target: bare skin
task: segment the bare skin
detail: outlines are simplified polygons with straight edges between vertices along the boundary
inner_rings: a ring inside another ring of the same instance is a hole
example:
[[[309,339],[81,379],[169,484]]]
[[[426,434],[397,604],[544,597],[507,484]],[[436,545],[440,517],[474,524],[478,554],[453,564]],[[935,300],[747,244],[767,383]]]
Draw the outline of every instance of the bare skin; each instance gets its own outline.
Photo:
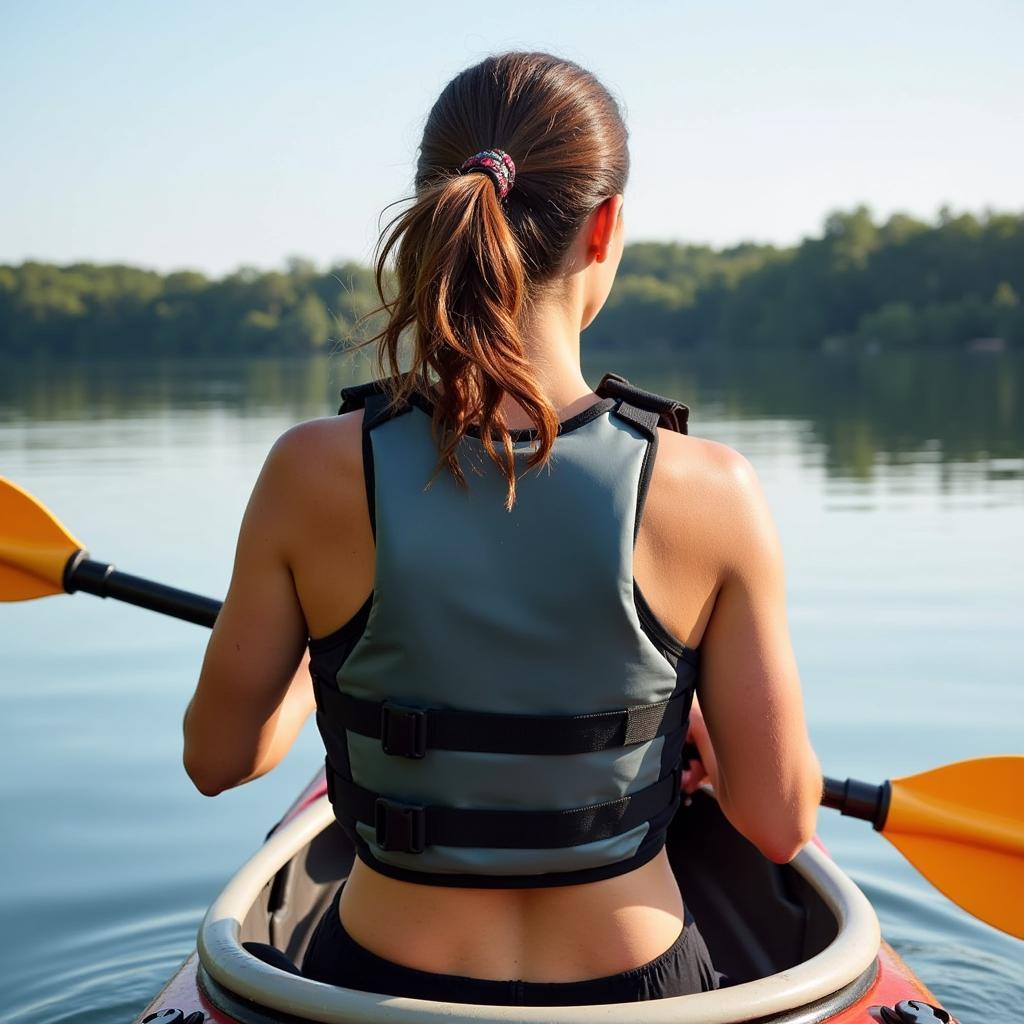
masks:
[[[683,781],[687,790],[710,781],[731,822],[771,859],[785,863],[812,836],[821,783],[820,771],[806,732],[799,682],[786,620],[781,553],[771,516],[753,470],[742,456],[721,444],[663,431],[635,553],[634,574],[651,607],[672,634],[703,654],[699,701],[690,733],[702,756]],[[185,768],[201,792],[212,795],[265,774],[283,758],[314,706],[305,654],[306,636],[327,636],[360,609],[373,587],[374,553],[361,467],[361,413],[303,422],[282,435],[268,457],[242,522],[230,588],[209,643],[195,695],[185,715]],[[427,971],[483,978],[565,982],[598,977],[638,967],[668,949],[683,928],[683,900],[664,852],[643,867],[615,878],[577,886],[505,890],[431,887],[390,879],[357,862],[341,898],[341,920],[357,942],[389,960]],[[523,323],[523,337],[545,393],[563,420],[597,400],[579,368],[580,331],[595,317],[608,295],[623,250],[621,195],[599,206],[582,228],[557,282],[535,301]],[[510,427],[531,426],[521,409],[509,401],[505,410]]]

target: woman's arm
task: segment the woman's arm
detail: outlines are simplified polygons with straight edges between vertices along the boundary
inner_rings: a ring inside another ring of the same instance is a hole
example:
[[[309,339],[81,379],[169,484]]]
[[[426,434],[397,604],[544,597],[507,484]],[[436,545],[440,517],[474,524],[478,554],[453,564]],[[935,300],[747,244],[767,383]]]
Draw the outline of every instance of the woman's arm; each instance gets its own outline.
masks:
[[[273,768],[285,755],[314,706],[306,649],[307,630],[286,556],[287,537],[298,526],[296,500],[299,490],[291,447],[296,443],[294,431],[281,437],[269,454],[252,493],[240,529],[228,593],[209,640],[197,688],[184,716],[184,762],[187,773],[200,791],[210,796],[258,777]]]
[[[726,482],[719,495],[725,556],[722,581],[701,645],[700,705],[694,721],[693,738],[701,748],[721,806],[730,821],[770,859],[780,863],[788,862],[813,835],[822,786],[820,768],[807,734],[798,673],[787,624],[782,553],[772,518],[755,473],[746,459],[729,449],[720,449]]]

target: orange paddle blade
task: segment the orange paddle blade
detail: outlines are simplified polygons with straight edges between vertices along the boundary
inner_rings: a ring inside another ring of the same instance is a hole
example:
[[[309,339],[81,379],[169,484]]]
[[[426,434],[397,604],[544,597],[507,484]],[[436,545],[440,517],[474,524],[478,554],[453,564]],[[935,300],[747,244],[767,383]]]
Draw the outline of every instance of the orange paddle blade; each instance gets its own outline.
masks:
[[[1018,938],[1024,938],[1024,756],[995,756],[963,761],[891,782],[890,803],[882,834],[938,889],[969,913]]]
[[[83,547],[44,505],[27,492],[6,478],[0,477],[0,601],[19,601],[64,593],[63,574],[69,559]]]

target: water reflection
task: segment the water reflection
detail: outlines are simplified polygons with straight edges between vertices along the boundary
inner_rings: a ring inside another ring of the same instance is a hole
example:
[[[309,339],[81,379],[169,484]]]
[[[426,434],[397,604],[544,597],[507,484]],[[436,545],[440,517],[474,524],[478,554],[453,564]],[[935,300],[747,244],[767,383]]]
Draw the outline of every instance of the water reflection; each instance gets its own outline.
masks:
[[[625,353],[589,357],[588,376],[595,381],[605,369],[615,369],[642,385],[685,400],[693,409],[693,430],[704,435],[715,420],[756,421],[756,444],[770,444],[776,431],[779,443],[797,442],[806,465],[820,466],[832,481],[910,483],[923,467],[942,490],[985,489],[988,484],[1024,481],[1024,356],[903,353],[848,357],[788,353],[772,355],[691,354],[654,358]],[[31,362],[9,364],[0,381],[0,422],[13,424],[158,417],[172,409],[220,409],[241,417],[275,411],[297,420],[334,412],[340,386],[372,375],[368,357],[337,356],[302,359],[257,358],[244,360],[61,363]]]
[[[870,779],[908,775],[950,760],[1018,749],[1024,696],[1018,671],[1024,553],[1019,541],[1024,482],[1020,357],[882,355],[872,358],[691,356],[653,358],[622,352],[588,359],[589,381],[610,369],[691,404],[694,432],[732,444],[751,457],[764,482],[786,551],[789,609],[814,744],[830,773]],[[0,845],[0,877],[20,880],[0,893],[0,915],[20,923],[0,938],[8,998],[1,1017],[19,1022],[124,1021],[143,1005],[191,948],[201,912],[309,775],[323,749],[310,727],[275,773],[209,803],[192,791],[180,768],[180,716],[203,655],[203,631],[134,608],[84,597],[5,606],[0,621],[0,673],[12,683],[0,689],[0,802],[18,827]],[[46,501],[97,553],[130,571],[205,593],[222,594],[227,583],[238,522],[267,448],[290,422],[335,412],[340,385],[370,376],[369,364],[323,359],[8,364],[0,376],[0,469]],[[857,821],[821,814],[820,832],[839,863],[864,885],[878,909],[884,933],[965,1024],[1012,1017],[1022,1000],[1018,942],[976,923],[936,894],[897,853]]]
[[[961,479],[963,463],[980,463],[977,473],[967,472],[966,479],[1024,479],[1024,401],[1021,394],[1024,360],[1019,356],[907,353],[855,357],[791,354],[777,356],[707,357],[681,361],[674,367],[645,367],[634,375],[672,394],[686,395],[695,407],[696,426],[711,414],[730,419],[801,420],[801,445],[811,458],[819,457],[829,476],[866,481],[878,475],[898,476],[930,463],[950,468],[941,475],[947,486]]]

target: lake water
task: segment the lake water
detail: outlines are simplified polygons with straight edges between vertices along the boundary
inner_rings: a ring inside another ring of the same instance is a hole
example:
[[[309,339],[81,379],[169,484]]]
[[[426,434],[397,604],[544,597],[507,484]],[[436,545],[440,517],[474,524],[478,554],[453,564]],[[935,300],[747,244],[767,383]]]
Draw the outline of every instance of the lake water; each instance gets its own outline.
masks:
[[[589,379],[610,368],[692,405],[692,432],[736,446],[754,462],[774,510],[786,553],[791,621],[814,741],[827,774],[882,781],[966,757],[1023,751],[1024,689],[1020,644],[1024,619],[1024,361],[1009,356],[743,357],[633,357],[592,359]],[[19,1024],[130,1021],[187,953],[208,903],[310,776],[321,757],[318,737],[309,725],[284,764],[253,784],[208,800],[193,790],[180,765],[180,721],[204,652],[205,630],[126,606],[81,595],[0,606],[0,794],[4,839],[0,846],[0,1019]],[[219,597],[226,588],[239,516],[272,440],[294,421],[334,412],[338,387],[352,376],[340,359],[318,361],[6,366],[0,380],[0,472],[39,496],[93,554],[127,571]],[[876,905],[885,935],[964,1024],[1016,1019],[1024,1002],[1024,945],[970,919],[929,886],[869,826],[822,811],[819,829],[830,850]]]

